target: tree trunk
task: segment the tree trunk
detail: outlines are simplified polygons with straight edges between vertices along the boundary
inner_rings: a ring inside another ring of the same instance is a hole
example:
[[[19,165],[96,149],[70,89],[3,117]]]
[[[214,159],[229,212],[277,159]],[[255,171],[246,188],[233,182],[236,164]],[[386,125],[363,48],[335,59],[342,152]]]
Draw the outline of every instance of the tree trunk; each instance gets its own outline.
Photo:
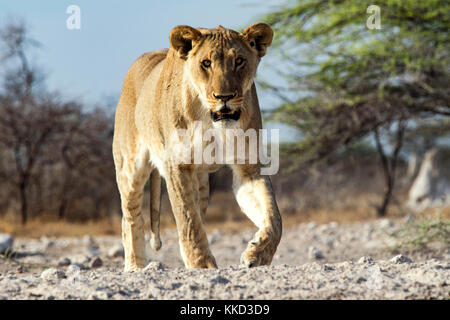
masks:
[[[27,184],[25,180],[22,180],[19,186],[20,195],[21,207],[21,221],[22,225],[25,225],[27,222],[28,217],[27,216],[28,209],[28,205],[26,193],[26,186]]]
[[[397,123],[398,127],[397,130],[394,150],[389,160],[386,155],[382,145],[380,139],[378,128],[374,129],[374,134],[377,148],[382,164],[386,185],[386,189],[381,206],[377,208],[377,215],[380,217],[387,215],[388,207],[392,199],[393,192],[395,184],[396,171],[397,167],[399,153],[402,147],[403,143],[403,139],[406,126],[406,121],[400,119]]]
[[[385,193],[383,201],[381,206],[377,208],[377,215],[380,217],[382,217],[386,215],[387,213],[387,209],[391,201],[392,197],[393,188],[394,184],[394,177],[390,174],[389,173],[390,178],[387,184],[387,189]]]
[[[68,195],[69,191],[69,187],[67,186],[71,185],[72,180],[70,174],[71,173],[66,174],[64,183],[62,188],[61,197],[61,201],[58,210],[58,220],[63,220],[65,217],[69,201],[71,197]],[[72,170],[72,168],[69,168],[68,171],[69,172]]]
[[[63,199],[61,201],[58,211],[58,220],[60,220],[60,221],[64,219],[67,207],[68,200],[67,202],[67,200],[64,196]]]

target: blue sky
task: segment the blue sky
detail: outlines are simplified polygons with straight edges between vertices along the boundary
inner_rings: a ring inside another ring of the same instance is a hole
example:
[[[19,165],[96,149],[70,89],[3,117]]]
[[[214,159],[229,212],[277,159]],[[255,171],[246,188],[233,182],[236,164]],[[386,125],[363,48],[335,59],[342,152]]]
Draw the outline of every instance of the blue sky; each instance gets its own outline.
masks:
[[[114,102],[119,95],[124,77],[129,67],[136,58],[144,52],[169,47],[168,37],[171,29],[177,25],[186,24],[195,27],[214,27],[220,24],[228,28],[239,29],[258,21],[258,17],[270,11],[279,1],[234,0],[220,1],[197,0],[191,1],[167,0],[163,1],[151,0],[131,0],[127,1],[111,0],[57,0],[36,1],[28,0],[1,0],[0,5],[0,26],[9,19],[19,17],[25,20],[31,31],[31,36],[41,43],[42,47],[32,60],[47,73],[47,88],[61,91],[68,98],[79,98],[88,105],[103,101]],[[65,22],[69,16],[65,11],[69,5],[78,5],[81,10],[81,30],[68,30]],[[267,109],[276,106],[277,101],[259,89],[261,107]],[[272,78],[273,74],[264,65],[270,58],[270,50],[260,66],[259,73],[263,78]],[[282,136],[291,136],[290,132],[282,132]]]

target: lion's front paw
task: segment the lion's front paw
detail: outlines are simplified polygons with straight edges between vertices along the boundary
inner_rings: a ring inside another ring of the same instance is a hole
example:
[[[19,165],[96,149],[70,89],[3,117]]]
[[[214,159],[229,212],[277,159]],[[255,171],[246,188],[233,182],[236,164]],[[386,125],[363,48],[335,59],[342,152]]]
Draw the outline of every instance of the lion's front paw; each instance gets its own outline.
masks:
[[[144,268],[144,266],[132,265],[125,265],[124,270],[124,272],[131,272],[138,271]]]
[[[189,268],[197,268],[202,269],[213,268],[217,268],[217,264],[214,257],[210,254],[206,254],[204,255],[193,257],[191,256],[189,260],[185,262],[186,267]]]
[[[247,250],[242,253],[240,261],[241,266],[243,266],[249,268],[256,267],[260,265],[260,259],[255,251],[250,248],[247,249]]]
[[[146,265],[145,260],[143,260],[137,263],[135,262],[129,262],[125,261],[124,270],[124,272],[130,272],[137,271],[143,269]]]
[[[270,265],[274,252],[270,246],[268,246],[262,250],[258,251],[256,246],[252,243],[250,243],[245,251],[241,254],[240,264],[245,267],[250,268],[265,265]]]

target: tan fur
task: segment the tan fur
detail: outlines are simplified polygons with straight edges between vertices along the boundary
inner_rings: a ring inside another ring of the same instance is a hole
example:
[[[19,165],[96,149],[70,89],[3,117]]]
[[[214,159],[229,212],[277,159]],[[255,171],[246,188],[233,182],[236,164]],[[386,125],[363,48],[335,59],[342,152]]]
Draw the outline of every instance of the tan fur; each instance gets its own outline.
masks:
[[[144,267],[147,262],[141,206],[144,186],[150,176],[151,182],[151,245],[157,251],[161,245],[159,234],[160,176],[166,180],[168,192],[178,231],[181,254],[187,268],[214,268],[218,266],[210,250],[203,224],[209,196],[208,173],[219,169],[221,165],[191,164],[181,164],[166,156],[174,147],[171,137],[177,129],[186,129],[192,133],[194,121],[200,121],[206,129],[217,125],[226,127],[230,125],[244,130],[262,128],[261,117],[254,82],[254,78],[258,64],[272,40],[272,30],[266,24],[256,24],[248,28],[241,34],[220,26],[214,29],[196,29],[186,26],[179,26],[173,29],[170,35],[171,49],[147,53],[138,58],[131,67],[126,76],[116,114],[113,150],[118,186],[121,196],[123,216],[122,223],[122,235],[125,252],[125,270],[129,271]],[[241,262],[248,267],[270,264],[281,237],[281,220],[269,178],[259,174],[260,165],[242,164],[232,166],[234,177],[233,187],[238,203],[259,229],[241,257]],[[210,111],[217,112],[223,103],[214,96],[225,94],[236,95],[227,104],[232,110],[241,110],[241,118],[237,121],[213,123]],[[211,60],[211,67],[205,68],[200,65],[206,59]],[[239,67],[236,60],[239,55],[245,62]]]

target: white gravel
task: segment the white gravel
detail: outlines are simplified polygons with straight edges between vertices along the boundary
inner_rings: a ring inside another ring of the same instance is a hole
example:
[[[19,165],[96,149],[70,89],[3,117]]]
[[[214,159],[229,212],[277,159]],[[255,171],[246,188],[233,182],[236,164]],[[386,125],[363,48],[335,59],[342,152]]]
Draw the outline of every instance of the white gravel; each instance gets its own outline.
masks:
[[[227,233],[223,230],[210,232],[211,249],[215,256],[220,268],[213,270],[185,269],[179,256],[176,230],[166,230],[162,236],[163,246],[157,253],[149,251],[151,261],[143,271],[123,273],[123,256],[119,237],[94,237],[47,239],[16,239],[14,249],[16,253],[12,258],[0,258],[0,299],[318,299],[450,299],[450,250],[439,246],[416,252],[404,252],[390,249],[394,243],[387,234],[400,226],[401,222],[383,220],[342,225],[335,223],[325,225],[303,224],[284,230],[283,237],[272,266],[247,269],[238,266],[239,258],[254,230],[249,230],[239,233]]]
[[[12,248],[14,239],[11,235],[8,234],[4,234],[0,233],[0,254],[5,252],[9,249]]]

